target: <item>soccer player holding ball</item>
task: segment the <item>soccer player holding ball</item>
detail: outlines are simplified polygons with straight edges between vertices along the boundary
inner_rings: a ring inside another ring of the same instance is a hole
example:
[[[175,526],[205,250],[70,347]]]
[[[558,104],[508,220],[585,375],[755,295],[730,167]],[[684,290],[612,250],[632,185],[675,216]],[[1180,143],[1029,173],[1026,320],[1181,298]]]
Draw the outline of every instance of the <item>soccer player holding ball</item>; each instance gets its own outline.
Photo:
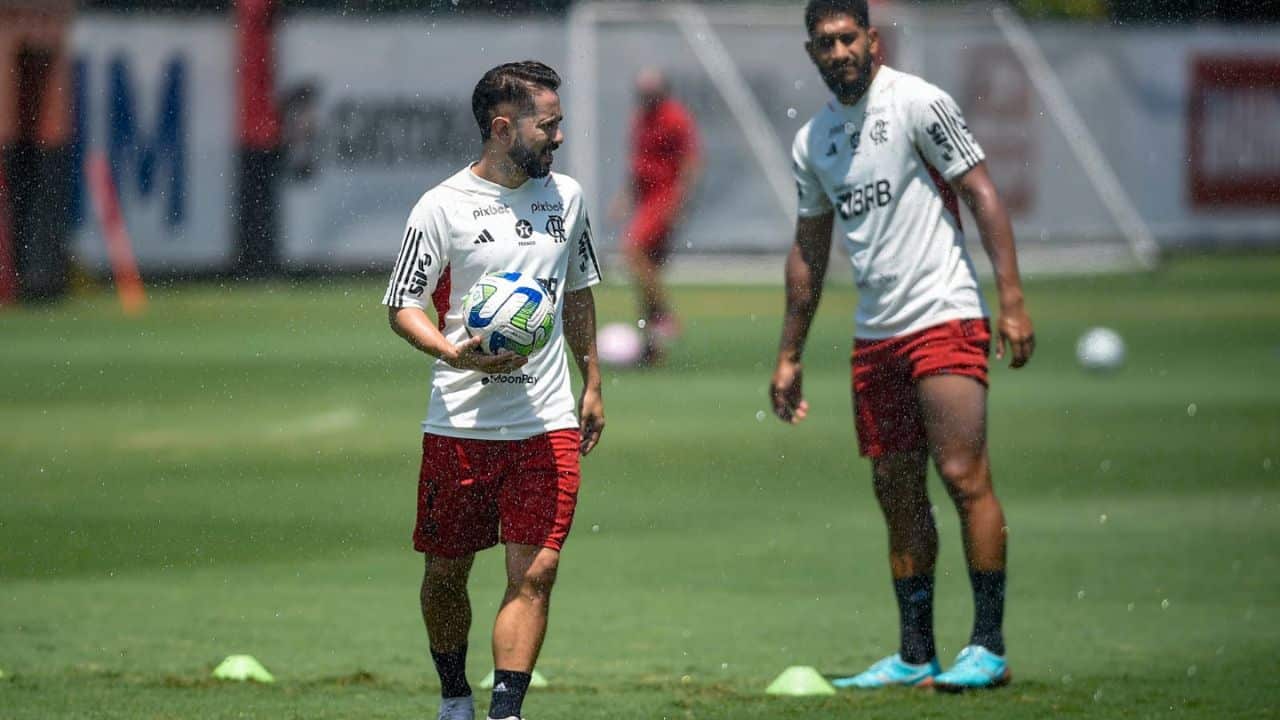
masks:
[[[580,477],[579,462],[599,441],[605,422],[595,343],[595,310],[591,287],[601,281],[580,185],[570,178],[550,171],[554,152],[563,142],[558,74],[545,64],[529,61],[501,65],[487,72],[475,87],[471,102],[484,144],[480,159],[426,192],[412,210],[384,300],[393,330],[416,348],[436,359],[424,430],[414,547],[426,556],[420,599],[431,652],[442,686],[441,720],[473,720],[472,692],[464,674],[471,614],[467,583],[475,552],[504,542],[508,585],[491,635],[495,674],[489,718],[517,720],[546,629],[549,602],[562,547],[572,523]],[[480,336],[468,337],[462,313],[463,300],[477,280],[493,273],[517,273],[536,282],[554,302],[559,317],[545,346],[526,355],[506,350],[484,353]],[[576,410],[564,347],[568,343],[584,385]],[[425,313],[433,305],[435,322]]]
[[[778,358],[770,389],[773,410],[784,422],[799,423],[809,408],[802,392],[802,351],[821,293],[834,229],[849,254],[859,295],[852,356],[852,392],[860,453],[871,460],[874,489],[888,527],[889,562],[901,618],[901,650],[873,664],[866,672],[834,682],[839,687],[875,688],[890,685],[930,685],[947,690],[996,687],[1011,679],[1002,632],[1006,574],[1006,527],[1002,509],[993,491],[986,439],[987,362],[991,333],[974,266],[965,248],[957,197],[969,206],[994,269],[999,296],[997,359],[1009,352],[1014,369],[1024,366],[1034,351],[1034,334],[1024,303],[1010,220],[989,176],[982,151],[969,132],[953,99],[929,82],[878,63],[878,33],[870,24],[866,0],[809,0],[805,12],[808,54],[834,96],[796,135],[792,153],[799,198],[795,240],[786,263],[786,309]],[[945,673],[936,659],[932,621],[937,534],[926,489],[926,471],[931,459],[959,513],[976,612],[970,641]]]

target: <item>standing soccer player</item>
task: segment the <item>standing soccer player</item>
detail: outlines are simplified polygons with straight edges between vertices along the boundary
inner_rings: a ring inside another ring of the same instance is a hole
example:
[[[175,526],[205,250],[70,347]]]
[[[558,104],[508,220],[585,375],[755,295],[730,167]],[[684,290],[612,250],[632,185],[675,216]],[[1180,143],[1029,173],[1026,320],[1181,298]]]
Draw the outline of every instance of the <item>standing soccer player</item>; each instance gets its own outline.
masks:
[[[596,361],[593,286],[601,280],[580,186],[569,177],[550,172],[554,152],[563,141],[558,74],[543,63],[528,61],[501,65],[487,72],[475,87],[471,102],[484,145],[480,159],[425,193],[413,208],[385,298],[392,328],[415,348],[435,358],[430,398],[425,420],[414,545],[426,557],[420,599],[431,652],[442,686],[441,720],[473,720],[472,692],[464,674],[471,614],[467,583],[475,552],[505,542],[507,585],[491,636],[495,675],[489,718],[517,720],[546,629],[549,602],[562,546],[571,527],[579,484],[579,458],[594,448],[605,425],[600,377]],[[460,307],[467,290],[484,274],[510,270],[535,278],[554,299],[559,320],[546,347],[527,358],[505,351],[496,355],[480,354],[478,338],[468,339]],[[584,382],[576,416],[564,346],[566,340]],[[428,301],[434,306],[435,323],[425,313]]]
[[[697,128],[692,114],[671,95],[666,77],[657,68],[645,68],[637,74],[635,82],[637,109],[632,123],[629,182],[611,204],[610,215],[613,220],[622,221],[630,204],[632,213],[623,234],[625,257],[637,289],[646,344],[642,364],[661,365],[666,348],[679,334],[679,325],[662,281],[662,270],[670,254],[672,237],[701,170]]]
[[[834,227],[850,255],[859,296],[852,361],[855,420],[860,452],[871,460],[875,492],[888,527],[889,560],[901,620],[901,650],[858,675],[836,681],[836,686],[870,688],[891,685],[931,685],[948,690],[995,687],[1010,680],[1002,629],[1006,575],[1006,528],[1001,506],[993,493],[986,438],[987,362],[991,332],[974,267],[966,251],[956,197],[962,198],[975,216],[983,245],[994,267],[1000,302],[997,359],[1009,348],[1012,368],[1023,367],[1034,351],[1034,334],[1024,305],[1012,231],[1006,211],[988,175],[983,155],[951,97],[926,81],[877,63],[878,33],[870,25],[866,0],[810,0],[805,11],[809,56],[835,97],[797,133],[792,152],[799,197],[796,237],[786,264],[786,314],[770,393],[775,414],[793,424],[805,418],[809,406],[802,393],[802,351],[821,293]],[[926,490],[927,464],[932,459],[959,514],[976,612],[971,638],[950,669],[942,673],[936,657],[932,621],[937,535]]]

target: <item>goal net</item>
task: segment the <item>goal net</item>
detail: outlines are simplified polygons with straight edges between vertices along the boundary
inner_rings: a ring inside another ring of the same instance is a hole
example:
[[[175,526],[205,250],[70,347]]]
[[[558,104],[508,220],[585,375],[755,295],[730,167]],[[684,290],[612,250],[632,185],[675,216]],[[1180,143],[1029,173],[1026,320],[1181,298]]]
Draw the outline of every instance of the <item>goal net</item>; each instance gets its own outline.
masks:
[[[789,154],[794,133],[830,96],[803,50],[805,34],[800,6],[601,2],[577,4],[570,16],[566,88],[567,114],[575,128],[573,142],[567,144],[571,171],[588,189],[602,252],[616,255],[620,226],[604,215],[608,202],[626,181],[629,126],[634,103],[632,78],[642,67],[655,66],[666,72],[674,94],[698,119],[705,170],[675,240],[672,275],[693,280],[780,280],[781,259],[791,243],[795,204]],[[880,29],[885,63],[920,75],[951,93],[965,112],[967,122],[987,155],[988,167],[1012,215],[1024,272],[1092,272],[1152,267],[1156,259],[1156,244],[1039,45],[1021,20],[1001,6],[983,3],[942,7],[874,3],[872,22]],[[973,220],[966,212],[965,225],[979,268],[987,268]],[[847,275],[834,268],[831,279]]]

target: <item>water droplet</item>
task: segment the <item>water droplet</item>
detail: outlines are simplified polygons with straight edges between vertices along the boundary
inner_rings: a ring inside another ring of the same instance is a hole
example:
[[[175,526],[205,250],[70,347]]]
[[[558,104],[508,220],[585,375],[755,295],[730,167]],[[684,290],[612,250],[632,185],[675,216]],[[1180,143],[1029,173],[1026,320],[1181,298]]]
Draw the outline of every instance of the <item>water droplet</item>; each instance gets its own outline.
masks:
[[[1106,524],[1108,520],[1108,516],[1105,512],[1099,516],[1099,524]]]
[[[1167,598],[1162,600],[1161,605],[1162,610],[1167,610],[1170,606],[1170,602]]]
[[[681,684],[689,684],[693,681],[690,675],[683,675],[681,678]]]
[[[787,108],[786,114],[788,118],[793,119],[797,117],[797,110],[794,108]]]
[[[1086,592],[1082,589],[1077,592],[1076,596],[1078,600],[1083,600],[1086,596]]]
[[[1133,612],[1135,608],[1135,603],[1132,602],[1127,605],[1127,611],[1129,612]]]
[[[642,318],[636,322],[638,328],[643,329],[646,327],[646,320]]]
[[[725,662],[722,662],[720,666],[722,670],[727,670],[729,667],[729,663]]]
[[[1187,406],[1186,412],[1188,416],[1193,417],[1197,415],[1198,409],[1196,403],[1192,403]]]
[[[759,422],[763,422],[766,417],[766,413],[762,410],[758,410],[755,414],[755,419]]]
[[[598,524],[593,524],[591,528],[591,532],[594,533],[599,533],[600,531],[600,525]]]

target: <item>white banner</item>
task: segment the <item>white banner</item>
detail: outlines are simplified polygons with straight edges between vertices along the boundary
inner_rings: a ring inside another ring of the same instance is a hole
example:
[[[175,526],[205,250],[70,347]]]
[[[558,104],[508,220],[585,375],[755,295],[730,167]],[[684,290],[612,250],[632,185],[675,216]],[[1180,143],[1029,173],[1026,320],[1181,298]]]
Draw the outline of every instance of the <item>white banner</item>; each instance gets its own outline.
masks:
[[[236,149],[235,137],[234,44],[230,24],[214,18],[146,19],[91,14],[79,16],[72,31],[75,168],[73,178],[74,254],[91,269],[100,270],[107,266],[105,245],[85,180],[84,162],[90,153],[104,153],[112,166],[125,221],[142,271],[171,272],[225,269],[232,261],[232,215]]]
[[[595,127],[587,128],[572,115],[574,87],[564,86],[567,143],[591,142],[595,150],[590,171],[560,163],[557,170],[595,179],[586,190],[591,206],[602,210],[625,177],[632,72],[642,64],[661,63],[701,122],[707,170],[678,245],[685,252],[781,252],[790,241],[790,210],[782,207],[716,86],[674,27],[612,25],[600,33],[596,58],[580,58],[567,47],[568,28],[562,20],[432,20],[394,16],[370,21],[324,16],[290,16],[278,34],[278,86],[287,146],[281,193],[281,253],[291,268],[382,268],[394,255],[407,214],[422,192],[474,159],[480,146],[469,97],[482,72],[502,62],[535,57],[570,75],[567,61],[596,63]],[[1121,29],[1042,24],[1031,29],[1119,181],[1163,246],[1267,244],[1280,237],[1280,207],[1273,137],[1272,116],[1280,117],[1280,92],[1274,84],[1244,87],[1229,79],[1243,71],[1266,73],[1275,65],[1280,30],[1256,28]],[[83,160],[90,151],[104,152],[112,163],[127,223],[143,271],[228,270],[233,258],[236,138],[235,43],[229,18],[148,18],[87,14],[78,17],[72,33],[77,163],[73,212],[77,255],[93,269],[106,267],[105,250],[83,179]],[[1116,229],[1028,77],[993,24],[970,21],[957,25],[932,15],[907,17],[885,29],[891,64],[918,71],[956,96],[984,147],[1026,244],[1058,234],[1109,234]],[[720,40],[756,99],[776,142],[785,152],[797,128],[825,101],[826,92],[804,54],[800,11],[792,24],[739,21],[716,25]],[[601,249],[609,250],[617,230],[597,212]]]
[[[558,69],[563,59],[564,24],[554,21],[450,22],[397,18],[358,23],[339,19],[301,18],[287,22],[279,38],[280,82],[287,149],[284,185],[282,255],[293,267],[388,267],[394,260],[408,214],[422,193],[479,156],[479,132],[470,107],[472,89],[486,70],[504,62],[536,58]],[[573,135],[572,118],[566,120],[565,133]]]

